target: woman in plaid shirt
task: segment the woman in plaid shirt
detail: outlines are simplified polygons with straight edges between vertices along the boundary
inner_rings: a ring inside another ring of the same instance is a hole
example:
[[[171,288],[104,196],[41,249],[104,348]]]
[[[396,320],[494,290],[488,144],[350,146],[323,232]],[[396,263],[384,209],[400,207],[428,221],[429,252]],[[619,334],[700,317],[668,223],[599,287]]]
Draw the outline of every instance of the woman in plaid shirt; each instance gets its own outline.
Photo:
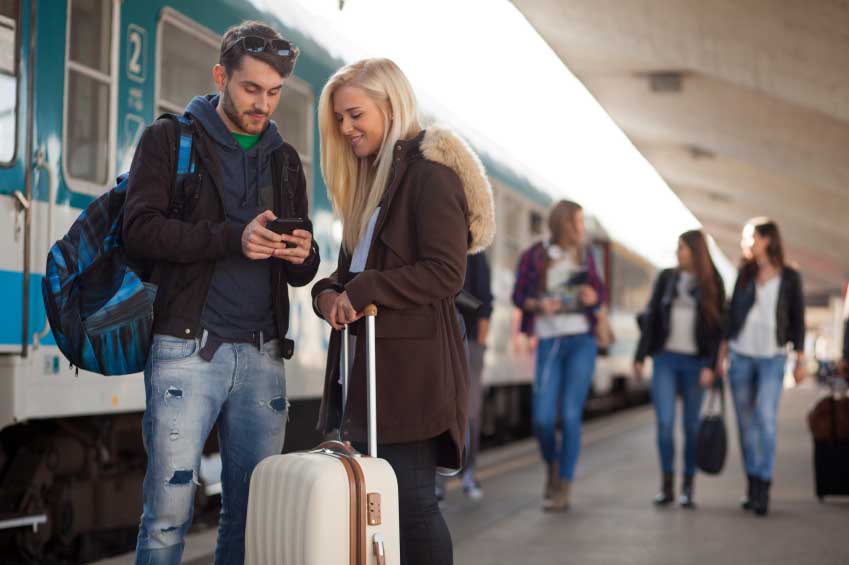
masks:
[[[536,244],[524,252],[520,259],[512,298],[515,305],[522,310],[521,331],[529,335],[537,335],[536,367],[533,391],[533,423],[547,471],[543,508],[548,511],[568,510],[570,486],[573,479],[581,442],[581,418],[594,371],[597,351],[596,330],[597,323],[596,312],[605,300],[605,289],[597,271],[593,255],[585,244],[585,230],[583,210],[579,204],[564,200],[555,204],[549,215],[550,239]],[[557,445],[555,429],[559,411],[562,424],[561,446]]]

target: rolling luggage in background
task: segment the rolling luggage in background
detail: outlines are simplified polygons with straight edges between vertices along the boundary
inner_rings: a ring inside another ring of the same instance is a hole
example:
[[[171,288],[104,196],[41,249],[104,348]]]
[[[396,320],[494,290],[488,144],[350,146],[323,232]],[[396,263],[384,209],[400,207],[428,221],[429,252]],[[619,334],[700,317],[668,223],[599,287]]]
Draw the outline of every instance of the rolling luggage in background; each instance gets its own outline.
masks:
[[[360,455],[348,444],[336,441],[325,442],[313,450],[269,457],[260,462],[254,470],[250,484],[245,543],[246,565],[394,565],[400,564],[398,500],[397,480],[389,463],[377,457],[376,413],[375,320],[377,308],[370,305],[366,310],[368,422],[368,455]],[[343,391],[347,391],[349,366],[347,357],[348,331],[346,326],[343,337]]]
[[[840,392],[842,377],[832,376],[830,380],[830,394],[818,401],[807,417],[814,441],[814,463],[816,496],[822,501],[825,496],[836,495],[849,495],[849,399],[845,385]]]

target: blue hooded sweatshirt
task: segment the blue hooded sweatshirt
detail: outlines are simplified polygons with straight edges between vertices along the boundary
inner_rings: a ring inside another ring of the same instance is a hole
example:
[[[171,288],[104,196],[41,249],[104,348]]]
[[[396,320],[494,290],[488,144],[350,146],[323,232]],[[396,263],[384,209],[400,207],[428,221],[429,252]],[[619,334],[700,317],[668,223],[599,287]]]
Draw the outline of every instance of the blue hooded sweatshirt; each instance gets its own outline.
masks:
[[[223,195],[223,206],[227,220],[247,224],[265,210],[274,210],[271,155],[284,143],[275,123],[271,120],[256,145],[247,151],[243,150],[216,112],[219,95],[196,96],[189,104],[186,110],[202,127],[214,144],[220,163],[220,178]],[[203,328],[222,338],[237,339],[248,338],[254,332],[262,331],[266,337],[277,337],[272,304],[271,260],[251,260],[243,255],[217,260],[201,319]]]

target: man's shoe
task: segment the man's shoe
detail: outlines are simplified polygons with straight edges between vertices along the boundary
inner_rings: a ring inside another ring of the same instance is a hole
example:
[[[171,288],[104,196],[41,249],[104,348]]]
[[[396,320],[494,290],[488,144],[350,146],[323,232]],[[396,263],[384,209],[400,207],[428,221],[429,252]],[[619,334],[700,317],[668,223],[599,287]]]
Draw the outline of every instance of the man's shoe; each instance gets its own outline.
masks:
[[[476,481],[472,481],[463,485],[463,491],[466,496],[471,499],[477,501],[483,499],[483,492],[478,482]]]

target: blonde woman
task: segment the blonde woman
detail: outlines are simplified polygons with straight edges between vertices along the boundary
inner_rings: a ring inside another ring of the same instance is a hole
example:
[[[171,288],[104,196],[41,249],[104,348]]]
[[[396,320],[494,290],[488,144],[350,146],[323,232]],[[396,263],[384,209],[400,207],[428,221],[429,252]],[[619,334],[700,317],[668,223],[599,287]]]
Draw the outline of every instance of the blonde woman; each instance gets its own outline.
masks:
[[[319,103],[322,170],[332,203],[343,224],[343,238],[336,271],[313,287],[315,310],[332,328],[319,425],[326,432],[339,428],[341,438],[362,449],[365,438],[365,342],[356,340],[346,406],[342,406],[339,374],[342,327],[348,323],[357,335],[364,307],[373,302],[380,308],[376,323],[377,344],[378,452],[394,467],[399,485],[402,564],[452,563],[451,537],[434,496],[434,479],[436,467],[461,467],[467,415],[467,365],[464,351],[462,322],[455,309],[454,297],[463,287],[467,254],[480,251],[492,241],[494,230],[492,191],[478,158],[462,140],[445,128],[422,128],[412,87],[400,69],[388,59],[368,59],[341,68],[324,87]]]

